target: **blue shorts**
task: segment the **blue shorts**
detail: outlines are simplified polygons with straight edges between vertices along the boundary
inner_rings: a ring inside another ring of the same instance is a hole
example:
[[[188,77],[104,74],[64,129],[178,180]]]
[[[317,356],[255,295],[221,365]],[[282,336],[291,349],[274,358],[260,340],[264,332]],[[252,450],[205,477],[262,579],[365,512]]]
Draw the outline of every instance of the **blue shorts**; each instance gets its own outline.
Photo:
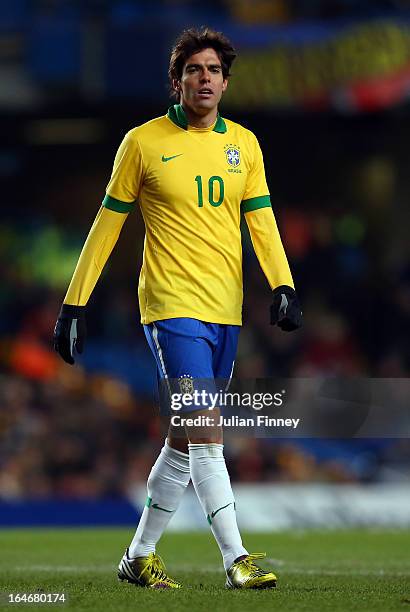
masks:
[[[157,321],[143,326],[146,337],[157,364],[157,376],[160,393],[160,413],[166,415],[172,414],[171,398],[172,394],[190,394],[195,390],[215,393],[226,388],[232,375],[237,348],[240,326],[210,323],[190,318],[175,318]],[[183,413],[210,407],[203,403],[204,398],[202,394],[201,402],[181,406],[176,409]]]

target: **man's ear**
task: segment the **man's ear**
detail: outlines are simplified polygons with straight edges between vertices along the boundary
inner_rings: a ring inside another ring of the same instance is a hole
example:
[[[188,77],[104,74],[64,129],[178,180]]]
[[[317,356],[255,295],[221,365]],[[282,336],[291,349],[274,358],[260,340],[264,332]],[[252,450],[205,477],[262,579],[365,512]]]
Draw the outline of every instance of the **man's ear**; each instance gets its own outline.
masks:
[[[172,86],[175,91],[180,92],[181,90],[181,85],[180,80],[176,79],[172,79]]]
[[[222,92],[225,92],[228,86],[228,79],[224,79],[223,82],[222,88]]]

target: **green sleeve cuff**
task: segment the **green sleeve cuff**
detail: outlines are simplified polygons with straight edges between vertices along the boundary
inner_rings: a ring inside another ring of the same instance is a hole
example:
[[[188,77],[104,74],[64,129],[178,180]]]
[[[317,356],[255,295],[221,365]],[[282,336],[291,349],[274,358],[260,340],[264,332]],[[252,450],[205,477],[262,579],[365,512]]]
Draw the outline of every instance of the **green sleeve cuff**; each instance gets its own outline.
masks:
[[[270,195],[265,195],[247,199],[242,201],[241,206],[243,214],[244,213],[250,212],[258,209],[267,207],[271,207]]]
[[[118,200],[106,194],[103,200],[102,205],[108,209],[116,212],[123,213],[129,213],[134,207],[134,202],[129,203]]]

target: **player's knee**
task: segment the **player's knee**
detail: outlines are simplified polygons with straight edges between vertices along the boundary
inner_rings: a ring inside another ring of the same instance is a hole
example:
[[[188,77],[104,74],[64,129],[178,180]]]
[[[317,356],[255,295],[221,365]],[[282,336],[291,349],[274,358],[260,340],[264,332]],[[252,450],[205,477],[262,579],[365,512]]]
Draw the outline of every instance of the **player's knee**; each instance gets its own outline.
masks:
[[[181,452],[188,454],[188,440],[186,436],[182,437],[181,436],[175,437],[170,431],[168,434],[167,441],[168,445],[172,448]]]

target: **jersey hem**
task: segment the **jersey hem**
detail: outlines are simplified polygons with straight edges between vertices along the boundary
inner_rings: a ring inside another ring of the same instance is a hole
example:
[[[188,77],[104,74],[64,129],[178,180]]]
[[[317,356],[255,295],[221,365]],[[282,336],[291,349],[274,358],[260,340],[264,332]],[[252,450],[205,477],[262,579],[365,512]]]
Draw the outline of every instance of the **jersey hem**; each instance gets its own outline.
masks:
[[[141,324],[146,325],[156,321],[160,321],[165,319],[182,318],[190,318],[199,320],[208,323],[242,326],[242,319],[233,319],[221,317],[214,317],[210,318],[209,316],[202,313],[188,313],[185,311],[181,312],[165,313],[161,315],[155,316],[141,316]]]

